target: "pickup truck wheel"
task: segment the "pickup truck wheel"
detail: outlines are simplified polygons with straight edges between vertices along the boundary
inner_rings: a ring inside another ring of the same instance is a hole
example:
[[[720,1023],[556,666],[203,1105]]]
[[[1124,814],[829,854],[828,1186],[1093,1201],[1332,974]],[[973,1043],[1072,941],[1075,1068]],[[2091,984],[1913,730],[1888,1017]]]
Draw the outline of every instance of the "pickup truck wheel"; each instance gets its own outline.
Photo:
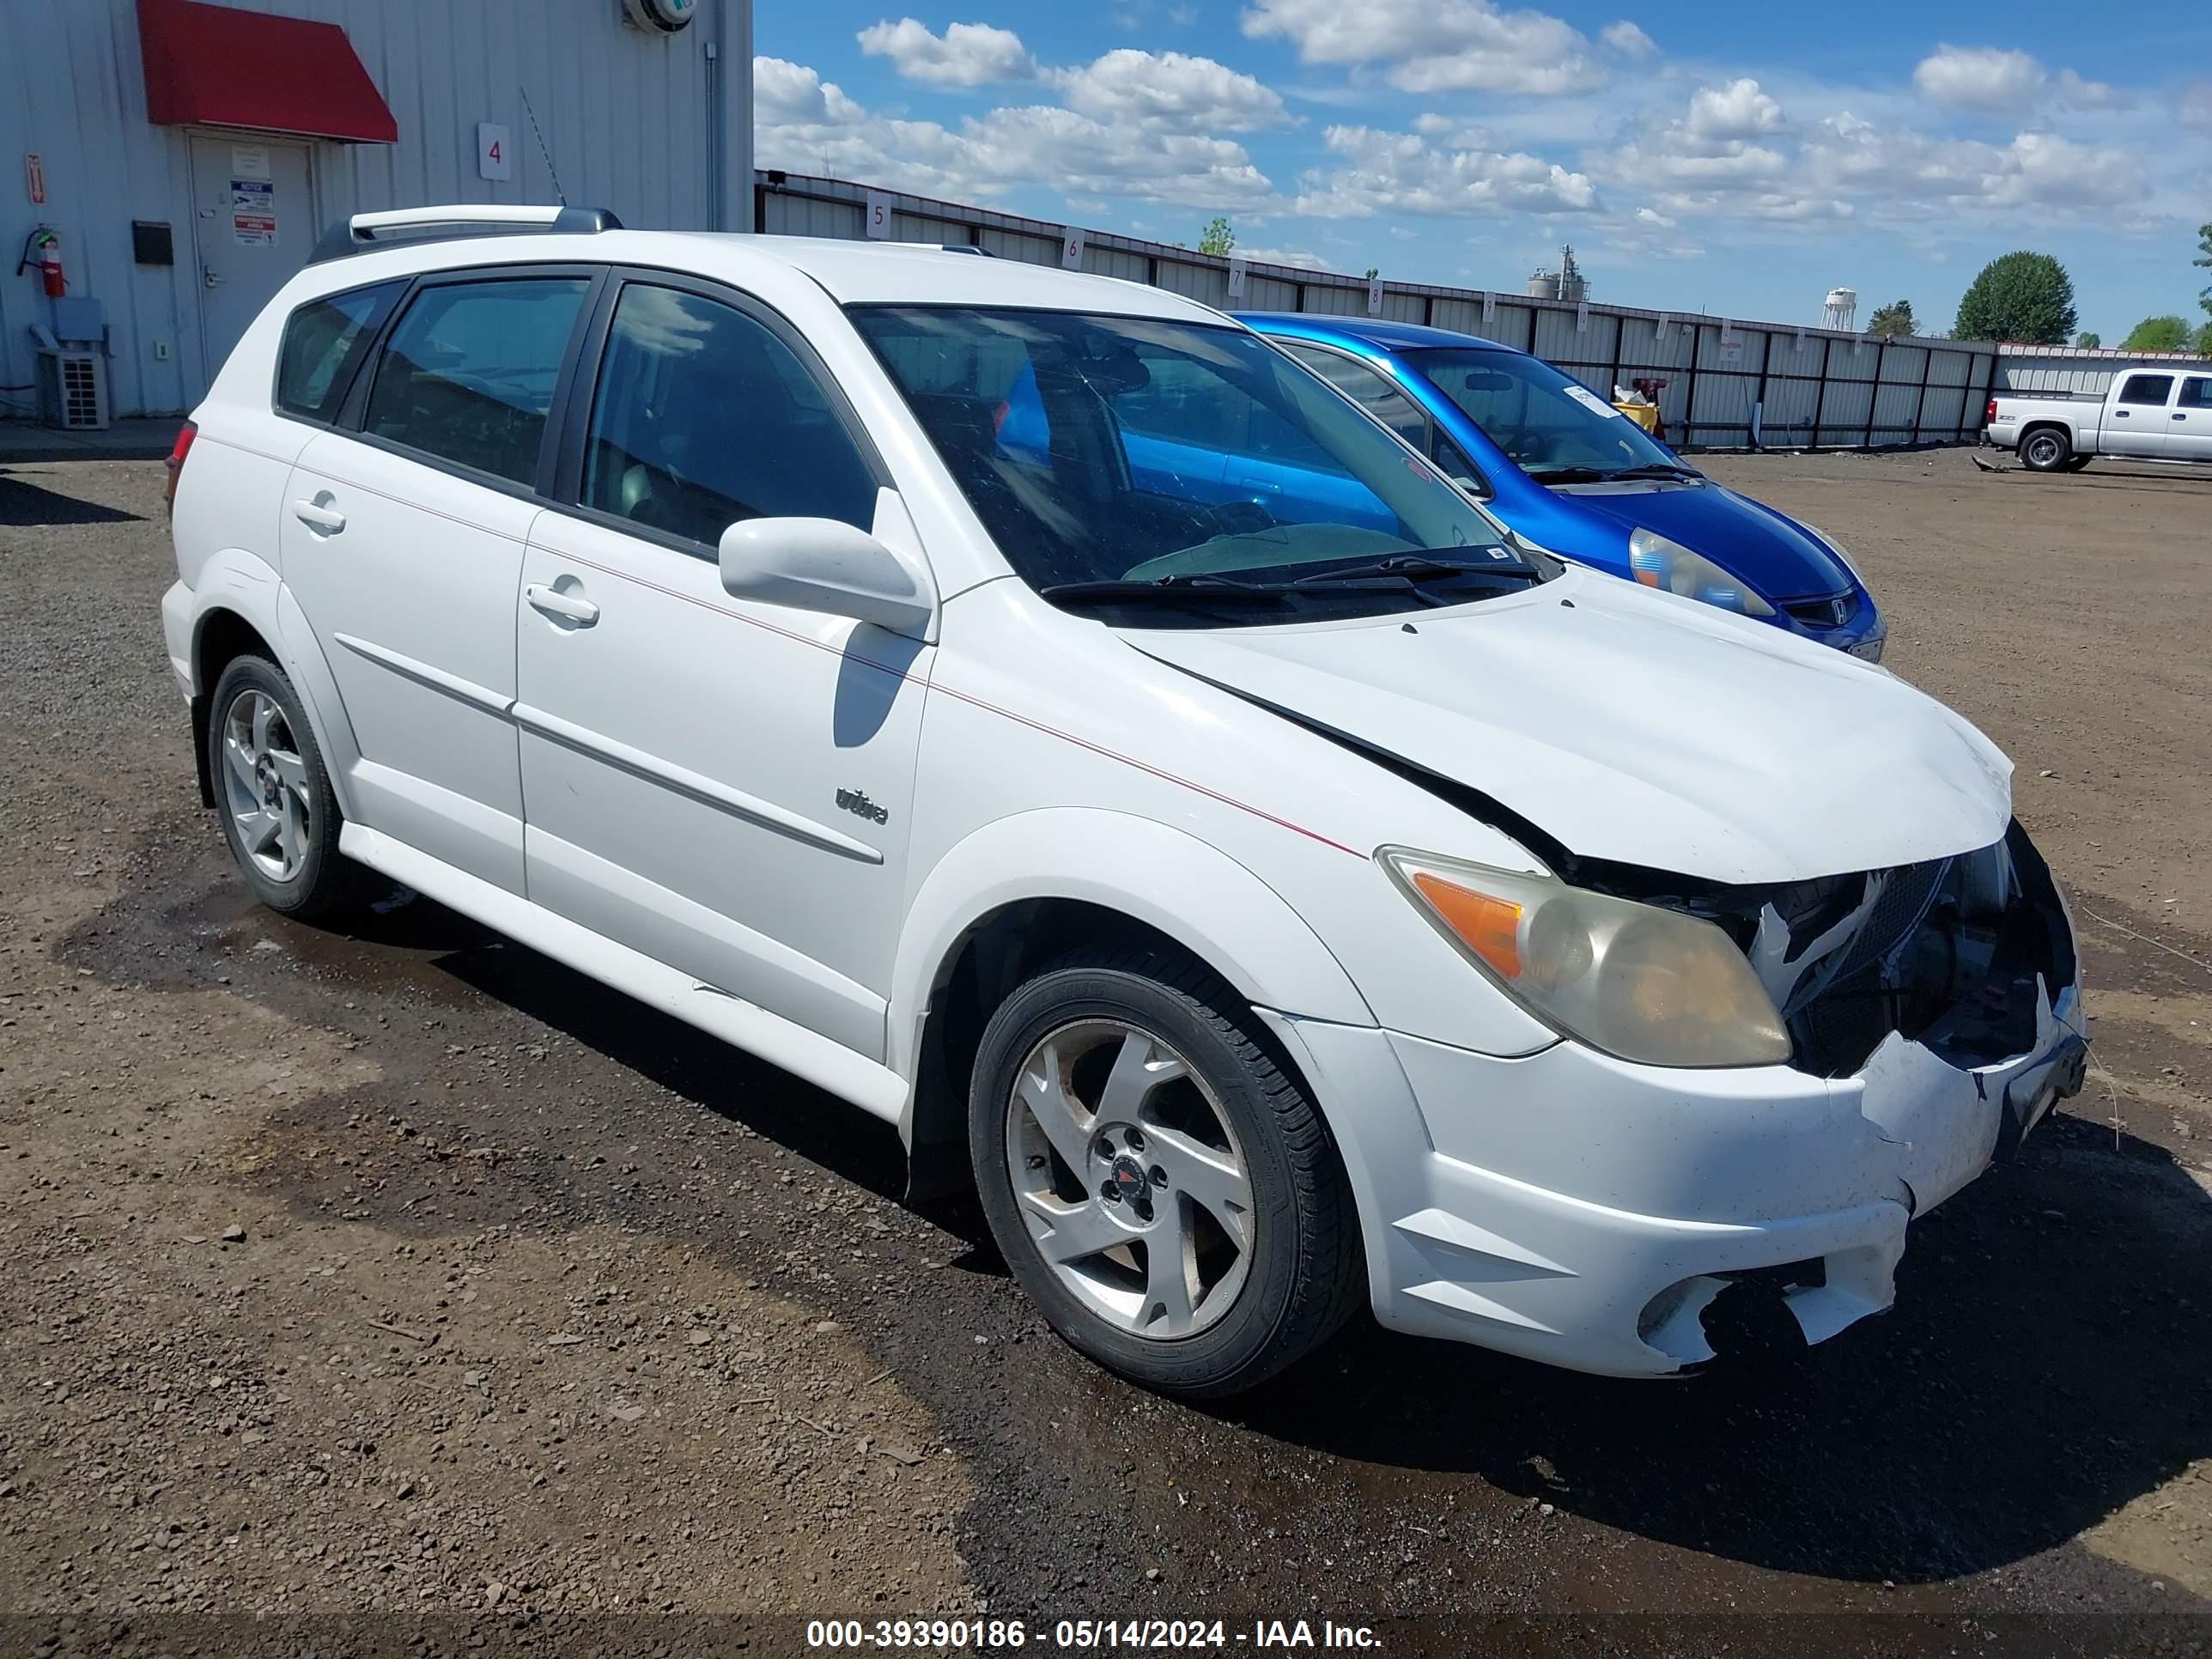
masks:
[[[2069,472],[2077,472],[2086,468],[2093,458],[2086,455],[2072,455],[2062,465],[2060,470]]]
[[[1017,1279],[1061,1337],[1097,1362],[1150,1389],[1186,1397],[1216,1397],[1250,1388],[1304,1355],[1334,1331],[1365,1294],[1357,1216],[1334,1146],[1318,1112],[1271,1054],[1263,1025],[1213,974],[1157,948],[1140,946],[1089,951],[1029,980],[997,1010],[984,1031],[970,1085],[970,1146],[979,1194],[994,1237]]]
[[[337,910],[362,896],[365,872],[337,851],[342,818],[326,769],[295,688],[276,664],[250,654],[232,659],[216,684],[207,734],[209,760],[224,834],[241,872],[262,902],[282,914],[305,920]]]
[[[2047,472],[2062,469],[2071,458],[2070,443],[2063,431],[2046,427],[2033,430],[2021,441],[2019,453],[2022,464],[2027,470]]]

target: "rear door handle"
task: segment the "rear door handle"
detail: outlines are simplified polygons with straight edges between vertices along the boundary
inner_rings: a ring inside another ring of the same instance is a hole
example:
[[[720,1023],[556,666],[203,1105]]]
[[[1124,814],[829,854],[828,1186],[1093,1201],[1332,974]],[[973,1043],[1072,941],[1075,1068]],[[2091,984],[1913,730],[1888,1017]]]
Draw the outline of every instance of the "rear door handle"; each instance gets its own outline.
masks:
[[[525,586],[524,597],[531,606],[548,617],[577,626],[589,626],[596,622],[601,611],[598,605],[580,594],[537,584]]]
[[[2188,417],[2187,413],[2176,411],[2172,414],[2171,418],[2176,421],[2185,421]]]
[[[295,518],[311,528],[325,534],[334,534],[343,531],[348,520],[343,513],[319,501],[299,500],[293,503]]]

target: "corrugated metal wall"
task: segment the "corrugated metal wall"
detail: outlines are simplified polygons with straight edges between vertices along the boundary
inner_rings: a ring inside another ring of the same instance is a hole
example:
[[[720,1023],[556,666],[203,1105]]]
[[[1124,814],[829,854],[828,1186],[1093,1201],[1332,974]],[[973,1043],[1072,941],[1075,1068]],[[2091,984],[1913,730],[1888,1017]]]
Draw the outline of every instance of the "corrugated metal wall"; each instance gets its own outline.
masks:
[[[1989,344],[1922,341],[1886,342],[1817,328],[1735,322],[1592,302],[1585,308],[1516,294],[1492,295],[1486,319],[1480,291],[1385,282],[1382,316],[1465,332],[1534,351],[1606,396],[1638,378],[1666,381],[1658,400],[1669,437],[1684,447],[1742,447],[1753,443],[1754,408],[1759,439],[1769,446],[1843,447],[1972,441],[1978,434],[1996,357]],[[1251,265],[1241,299],[1228,297],[1228,262],[1174,246],[1103,233],[1086,233],[1083,270],[1150,283],[1220,308],[1367,315],[1367,288],[1364,278],[1272,265]],[[899,240],[975,243],[1002,257],[1054,265],[1060,263],[1063,227],[983,210],[887,192],[894,204],[893,234]],[[764,232],[853,237],[863,234],[865,188],[845,181],[765,173],[760,175],[758,222]]]
[[[2021,393],[2102,398],[2118,375],[2137,368],[2203,369],[2206,360],[2191,354],[2157,353],[2126,353],[2115,350],[2087,351],[2008,346],[2000,350],[1997,389]]]
[[[679,35],[663,37],[623,27],[614,0],[231,0],[237,8],[340,23],[397,118],[399,142],[390,146],[313,143],[316,225],[300,227],[301,262],[322,226],[349,212],[441,202],[552,203],[554,173],[569,201],[611,208],[629,224],[708,228],[716,223],[717,170],[727,149],[740,212],[750,185],[750,74],[741,70],[731,91],[741,102],[718,149],[713,120],[714,7]],[[15,251],[40,222],[59,231],[72,292],[104,301],[110,329],[112,394],[118,412],[179,412],[204,391],[187,129],[149,125],[135,0],[0,0],[0,380],[15,386],[33,379],[28,324],[47,315],[34,277],[11,277]],[[477,176],[477,123],[505,125],[514,137],[514,178],[497,184]],[[170,267],[134,265],[130,237],[134,218],[173,224],[177,262]],[[734,0],[722,63],[750,64],[748,0]],[[31,205],[19,169],[26,152],[42,156],[48,201]],[[523,103],[526,90],[551,155],[550,171]],[[0,410],[25,413],[25,393],[0,394]]]

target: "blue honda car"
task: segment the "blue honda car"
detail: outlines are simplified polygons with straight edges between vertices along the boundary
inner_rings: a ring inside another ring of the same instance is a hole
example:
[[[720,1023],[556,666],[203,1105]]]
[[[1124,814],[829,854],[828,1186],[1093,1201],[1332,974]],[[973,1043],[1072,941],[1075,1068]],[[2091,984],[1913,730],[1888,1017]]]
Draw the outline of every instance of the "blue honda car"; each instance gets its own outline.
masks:
[[[1239,319],[1339,387],[1464,483],[1516,532],[1555,554],[1764,620],[1870,661],[1881,660],[1887,627],[1850,561],[1827,536],[1709,479],[1578,382],[1535,356],[1473,336],[1392,321],[1297,313],[1249,313]]]

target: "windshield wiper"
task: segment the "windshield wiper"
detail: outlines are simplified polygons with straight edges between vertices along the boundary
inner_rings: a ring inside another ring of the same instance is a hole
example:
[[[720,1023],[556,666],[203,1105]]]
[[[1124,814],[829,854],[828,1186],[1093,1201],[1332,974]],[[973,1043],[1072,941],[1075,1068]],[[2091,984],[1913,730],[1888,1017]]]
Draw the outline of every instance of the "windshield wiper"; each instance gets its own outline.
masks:
[[[1096,580],[1050,584],[1038,590],[1040,597],[1056,602],[1154,603],[1189,604],[1194,602],[1279,604],[1286,589],[1280,584],[1255,584],[1206,574],[1176,574],[1148,580]]]
[[[1370,562],[1337,568],[1295,579],[1282,585],[1292,589],[1308,589],[1392,579],[1414,583],[1469,575],[1494,575],[1518,580],[1535,580],[1537,570],[1517,558],[1507,557],[1481,561],[1443,560],[1423,554],[1393,555]]]
[[[1626,468],[1607,470],[1581,465],[1524,468],[1529,477],[1545,483],[1578,483],[1640,479],[1701,479],[1703,475],[1689,468],[1670,464],[1644,464]]]

